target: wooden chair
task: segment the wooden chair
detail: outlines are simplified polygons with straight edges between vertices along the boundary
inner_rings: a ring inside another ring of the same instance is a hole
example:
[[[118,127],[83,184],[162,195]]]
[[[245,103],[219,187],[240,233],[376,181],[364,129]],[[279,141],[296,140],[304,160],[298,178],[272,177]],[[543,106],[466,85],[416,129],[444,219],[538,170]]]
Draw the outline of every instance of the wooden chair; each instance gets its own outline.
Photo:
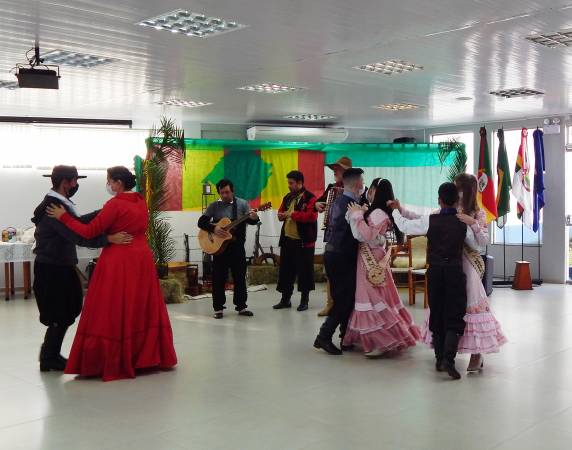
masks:
[[[413,304],[415,304],[416,294],[419,291],[424,293],[424,308],[428,308],[428,290],[427,271],[428,267],[427,260],[427,240],[426,236],[408,236],[408,239],[411,243],[412,265],[412,282],[413,288],[412,298]]]
[[[408,287],[408,304],[413,305],[415,300],[414,299],[413,276],[412,272],[413,268],[412,261],[411,240],[407,239],[404,243],[395,245],[391,247],[392,251],[391,262],[390,268],[393,275],[406,275],[406,283],[401,282],[394,277],[395,285],[398,287]]]

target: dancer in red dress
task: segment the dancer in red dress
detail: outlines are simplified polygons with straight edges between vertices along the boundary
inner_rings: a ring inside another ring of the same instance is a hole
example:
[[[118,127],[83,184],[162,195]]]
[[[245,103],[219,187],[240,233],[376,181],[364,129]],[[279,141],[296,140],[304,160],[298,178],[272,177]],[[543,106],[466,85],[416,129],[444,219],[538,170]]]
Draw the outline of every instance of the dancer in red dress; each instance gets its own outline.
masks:
[[[148,212],[144,198],[137,193],[130,192],[135,185],[135,178],[127,168],[123,167],[108,168],[108,191],[115,195],[89,224],[83,224],[70,215],[60,206],[53,205],[47,209],[49,215],[58,219],[73,231],[84,237],[97,236],[105,232],[125,231],[133,236],[132,244],[125,245],[110,245],[104,249],[99,259],[87,294],[65,373],[91,377],[100,376],[106,381],[135,377],[135,370],[152,368],[169,369],[176,365],[177,361],[169,317],[160,287],[152,254],[146,239]]]

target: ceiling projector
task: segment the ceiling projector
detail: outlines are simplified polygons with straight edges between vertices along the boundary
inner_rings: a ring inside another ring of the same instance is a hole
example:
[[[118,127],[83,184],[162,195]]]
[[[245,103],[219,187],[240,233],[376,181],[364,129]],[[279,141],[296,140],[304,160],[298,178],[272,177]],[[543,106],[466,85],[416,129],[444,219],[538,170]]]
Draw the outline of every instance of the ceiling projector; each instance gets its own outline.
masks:
[[[32,67],[28,68],[21,67],[17,67],[16,76],[18,80],[18,84],[20,88],[54,89],[59,89],[59,70],[53,70],[49,68],[41,69]]]
[[[60,77],[59,70],[59,66],[44,65],[40,55],[39,45],[37,44],[29,53],[33,50],[35,51],[34,56],[28,59],[28,65],[16,64],[16,76],[18,80],[18,84],[20,88],[53,89],[59,89],[59,81]],[[42,65],[42,68],[37,67]]]

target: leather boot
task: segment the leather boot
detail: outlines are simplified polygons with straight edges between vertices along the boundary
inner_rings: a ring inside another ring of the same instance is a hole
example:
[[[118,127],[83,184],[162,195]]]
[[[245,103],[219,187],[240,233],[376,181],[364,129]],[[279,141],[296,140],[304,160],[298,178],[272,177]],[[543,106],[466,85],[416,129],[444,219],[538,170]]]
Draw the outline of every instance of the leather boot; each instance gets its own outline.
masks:
[[[433,344],[436,362],[435,365],[436,371],[442,372],[441,365],[443,361],[444,336],[433,334]]]
[[[461,374],[457,370],[455,366],[455,359],[458,347],[459,337],[456,332],[452,331],[448,331],[445,337],[443,351],[443,360],[440,366],[443,370],[447,372],[450,377],[455,380],[459,380],[461,378]]]
[[[329,280],[326,285],[327,292],[327,299],[326,304],[322,310],[318,313],[318,316],[322,317],[327,316],[329,315],[333,307],[334,302],[331,293],[330,285]]]
[[[67,359],[60,355],[61,347],[68,327],[61,327],[57,325],[53,325],[48,327],[45,335],[44,342],[41,347],[39,360],[40,364],[40,371],[45,372],[52,370],[55,371],[63,371],[67,363]]]
[[[300,311],[305,311],[308,309],[309,297],[309,292],[302,292],[301,297],[300,305],[298,306],[297,311],[302,312]]]
[[[291,306],[290,295],[285,295],[283,294],[281,299],[279,303],[273,305],[273,309],[277,310],[291,308]]]
[[[342,351],[334,345],[332,341],[325,338],[321,337],[318,335],[315,340],[314,345],[314,347],[318,349],[322,349],[331,355],[342,355]]]

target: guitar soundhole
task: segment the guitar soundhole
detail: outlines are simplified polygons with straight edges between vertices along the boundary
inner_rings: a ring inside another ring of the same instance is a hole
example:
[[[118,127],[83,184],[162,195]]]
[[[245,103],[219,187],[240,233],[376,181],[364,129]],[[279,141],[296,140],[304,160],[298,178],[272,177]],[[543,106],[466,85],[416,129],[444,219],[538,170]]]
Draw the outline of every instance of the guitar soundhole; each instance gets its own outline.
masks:
[[[211,243],[215,243],[214,242],[213,234],[211,233],[208,234],[209,240]]]

